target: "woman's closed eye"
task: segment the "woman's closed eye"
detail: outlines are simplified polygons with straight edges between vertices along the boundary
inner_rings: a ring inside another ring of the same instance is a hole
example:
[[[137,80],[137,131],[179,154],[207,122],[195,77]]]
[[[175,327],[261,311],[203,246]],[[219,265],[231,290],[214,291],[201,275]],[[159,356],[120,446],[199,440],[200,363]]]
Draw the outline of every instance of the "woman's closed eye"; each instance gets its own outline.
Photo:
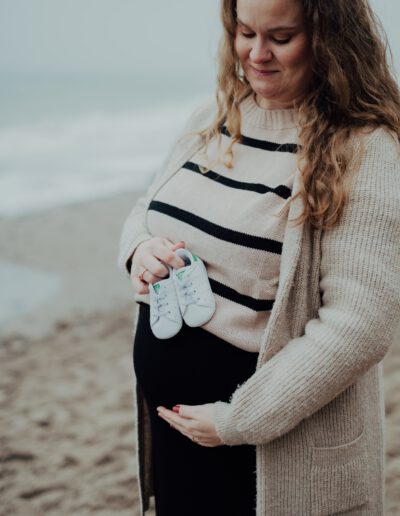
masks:
[[[292,38],[282,39],[272,38],[273,41],[279,44],[285,44],[290,42]]]
[[[290,42],[291,38],[291,37],[284,39],[280,39],[272,37],[271,40],[278,44],[285,44]],[[253,33],[249,33],[241,32],[242,36],[249,39],[253,37],[254,37],[255,34]]]
[[[242,33],[244,32],[241,33],[244,37],[249,38],[250,38],[254,36],[254,34],[250,33]]]

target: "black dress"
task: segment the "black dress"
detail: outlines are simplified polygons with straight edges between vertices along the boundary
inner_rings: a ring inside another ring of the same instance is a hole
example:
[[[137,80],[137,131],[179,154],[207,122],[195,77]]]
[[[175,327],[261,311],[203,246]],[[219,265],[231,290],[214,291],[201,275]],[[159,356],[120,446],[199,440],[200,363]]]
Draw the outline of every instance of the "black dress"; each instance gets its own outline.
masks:
[[[205,447],[193,442],[158,416],[156,407],[162,405],[171,410],[175,404],[197,405],[219,401],[229,402],[230,397],[237,387],[255,372],[258,354],[237,348],[200,327],[192,328],[185,324],[177,335],[169,339],[158,339],[153,335],[150,325],[150,306],[145,303],[139,303],[139,317],[134,340],[133,352],[134,372],[150,410],[152,433],[155,500],[157,516],[254,516],[256,512],[256,454],[254,445]]]

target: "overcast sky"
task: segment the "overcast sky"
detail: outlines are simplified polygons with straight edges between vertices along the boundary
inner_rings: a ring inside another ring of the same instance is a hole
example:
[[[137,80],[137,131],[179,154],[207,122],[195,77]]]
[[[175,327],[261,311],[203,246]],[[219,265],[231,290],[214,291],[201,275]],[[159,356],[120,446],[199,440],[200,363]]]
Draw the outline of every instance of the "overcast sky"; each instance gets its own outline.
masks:
[[[219,35],[219,0],[0,0],[0,69],[2,73],[17,71],[81,72],[164,73],[180,71],[184,74],[205,74],[211,76],[215,74],[216,47]],[[400,0],[373,0],[372,4],[381,19],[388,34],[395,60],[400,57],[400,32],[397,27],[400,16]]]
[[[150,71],[155,73],[178,68],[189,73],[196,71],[200,73],[214,65],[215,48],[219,32],[218,1],[212,0],[0,0],[0,65],[3,70],[30,70],[116,72]]]

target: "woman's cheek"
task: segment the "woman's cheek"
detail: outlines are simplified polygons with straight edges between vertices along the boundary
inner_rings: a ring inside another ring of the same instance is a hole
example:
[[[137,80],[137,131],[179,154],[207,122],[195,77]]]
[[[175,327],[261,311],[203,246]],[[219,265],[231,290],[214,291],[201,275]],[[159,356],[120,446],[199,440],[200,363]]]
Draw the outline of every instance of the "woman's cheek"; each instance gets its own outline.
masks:
[[[243,61],[243,57],[245,52],[245,45],[241,42],[239,38],[237,38],[235,39],[234,48],[238,57],[241,62]]]

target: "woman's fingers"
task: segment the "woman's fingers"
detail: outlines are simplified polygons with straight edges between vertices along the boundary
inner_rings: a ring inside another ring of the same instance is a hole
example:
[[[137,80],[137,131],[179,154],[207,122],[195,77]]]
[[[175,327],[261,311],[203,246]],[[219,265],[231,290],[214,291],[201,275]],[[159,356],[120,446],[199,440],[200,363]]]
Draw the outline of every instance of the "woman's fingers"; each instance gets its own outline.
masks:
[[[211,438],[198,429],[190,428],[185,424],[180,424],[165,417],[161,416],[172,428],[178,431],[183,435],[192,440],[194,436],[196,440],[195,443],[199,445],[210,447],[216,447],[215,439]]]
[[[166,263],[172,267],[175,267],[175,269],[179,269],[179,267],[184,267],[185,263],[174,251],[185,246],[184,242],[179,242],[170,246],[167,242],[166,244],[162,244],[155,249],[155,256],[160,260]]]
[[[185,242],[174,243],[166,239],[157,238],[143,243],[144,247],[139,254],[135,254],[137,258],[134,271],[132,267],[131,279],[133,287],[138,294],[144,295],[149,293],[149,284],[152,284],[168,276],[169,272],[166,264],[178,269],[186,264],[174,251],[185,246]],[[147,269],[143,275],[143,280],[139,279],[144,268]]]
[[[191,409],[191,411],[193,418],[189,418],[185,416],[180,415],[174,411],[171,411],[162,407],[157,407],[158,415],[168,423],[171,427],[192,440],[195,438],[195,443],[202,446],[213,447],[219,446],[222,444],[220,439],[214,435],[210,426],[207,422],[197,418]],[[194,409],[197,407],[190,407]]]
[[[149,255],[144,265],[148,270],[145,275],[145,279],[147,283],[154,283],[168,276],[169,272],[168,269],[157,256]]]
[[[163,409],[158,411],[158,415],[171,424],[178,430],[187,435],[194,436],[198,437],[207,436],[207,432],[203,429],[200,421],[190,418],[183,417],[172,411]]]
[[[175,421],[169,420],[165,418],[162,418],[166,421],[176,430],[183,434],[184,435],[190,438],[195,437],[200,439],[203,436],[200,436],[198,432],[194,430],[189,428],[185,425],[178,423]]]
[[[155,249],[154,254],[148,254],[143,260],[143,265],[147,270],[144,276],[146,283],[154,283],[169,276],[169,271],[165,263],[173,267],[178,268],[185,265],[184,261],[171,250],[161,245],[160,248]]]
[[[149,287],[147,283],[143,281],[141,281],[137,275],[132,275],[131,278],[134,289],[138,294],[143,295],[148,294],[149,292]]]
[[[185,242],[181,241],[176,243],[173,243],[169,241],[167,241],[167,244],[170,249],[174,251],[179,248],[185,248]]]

